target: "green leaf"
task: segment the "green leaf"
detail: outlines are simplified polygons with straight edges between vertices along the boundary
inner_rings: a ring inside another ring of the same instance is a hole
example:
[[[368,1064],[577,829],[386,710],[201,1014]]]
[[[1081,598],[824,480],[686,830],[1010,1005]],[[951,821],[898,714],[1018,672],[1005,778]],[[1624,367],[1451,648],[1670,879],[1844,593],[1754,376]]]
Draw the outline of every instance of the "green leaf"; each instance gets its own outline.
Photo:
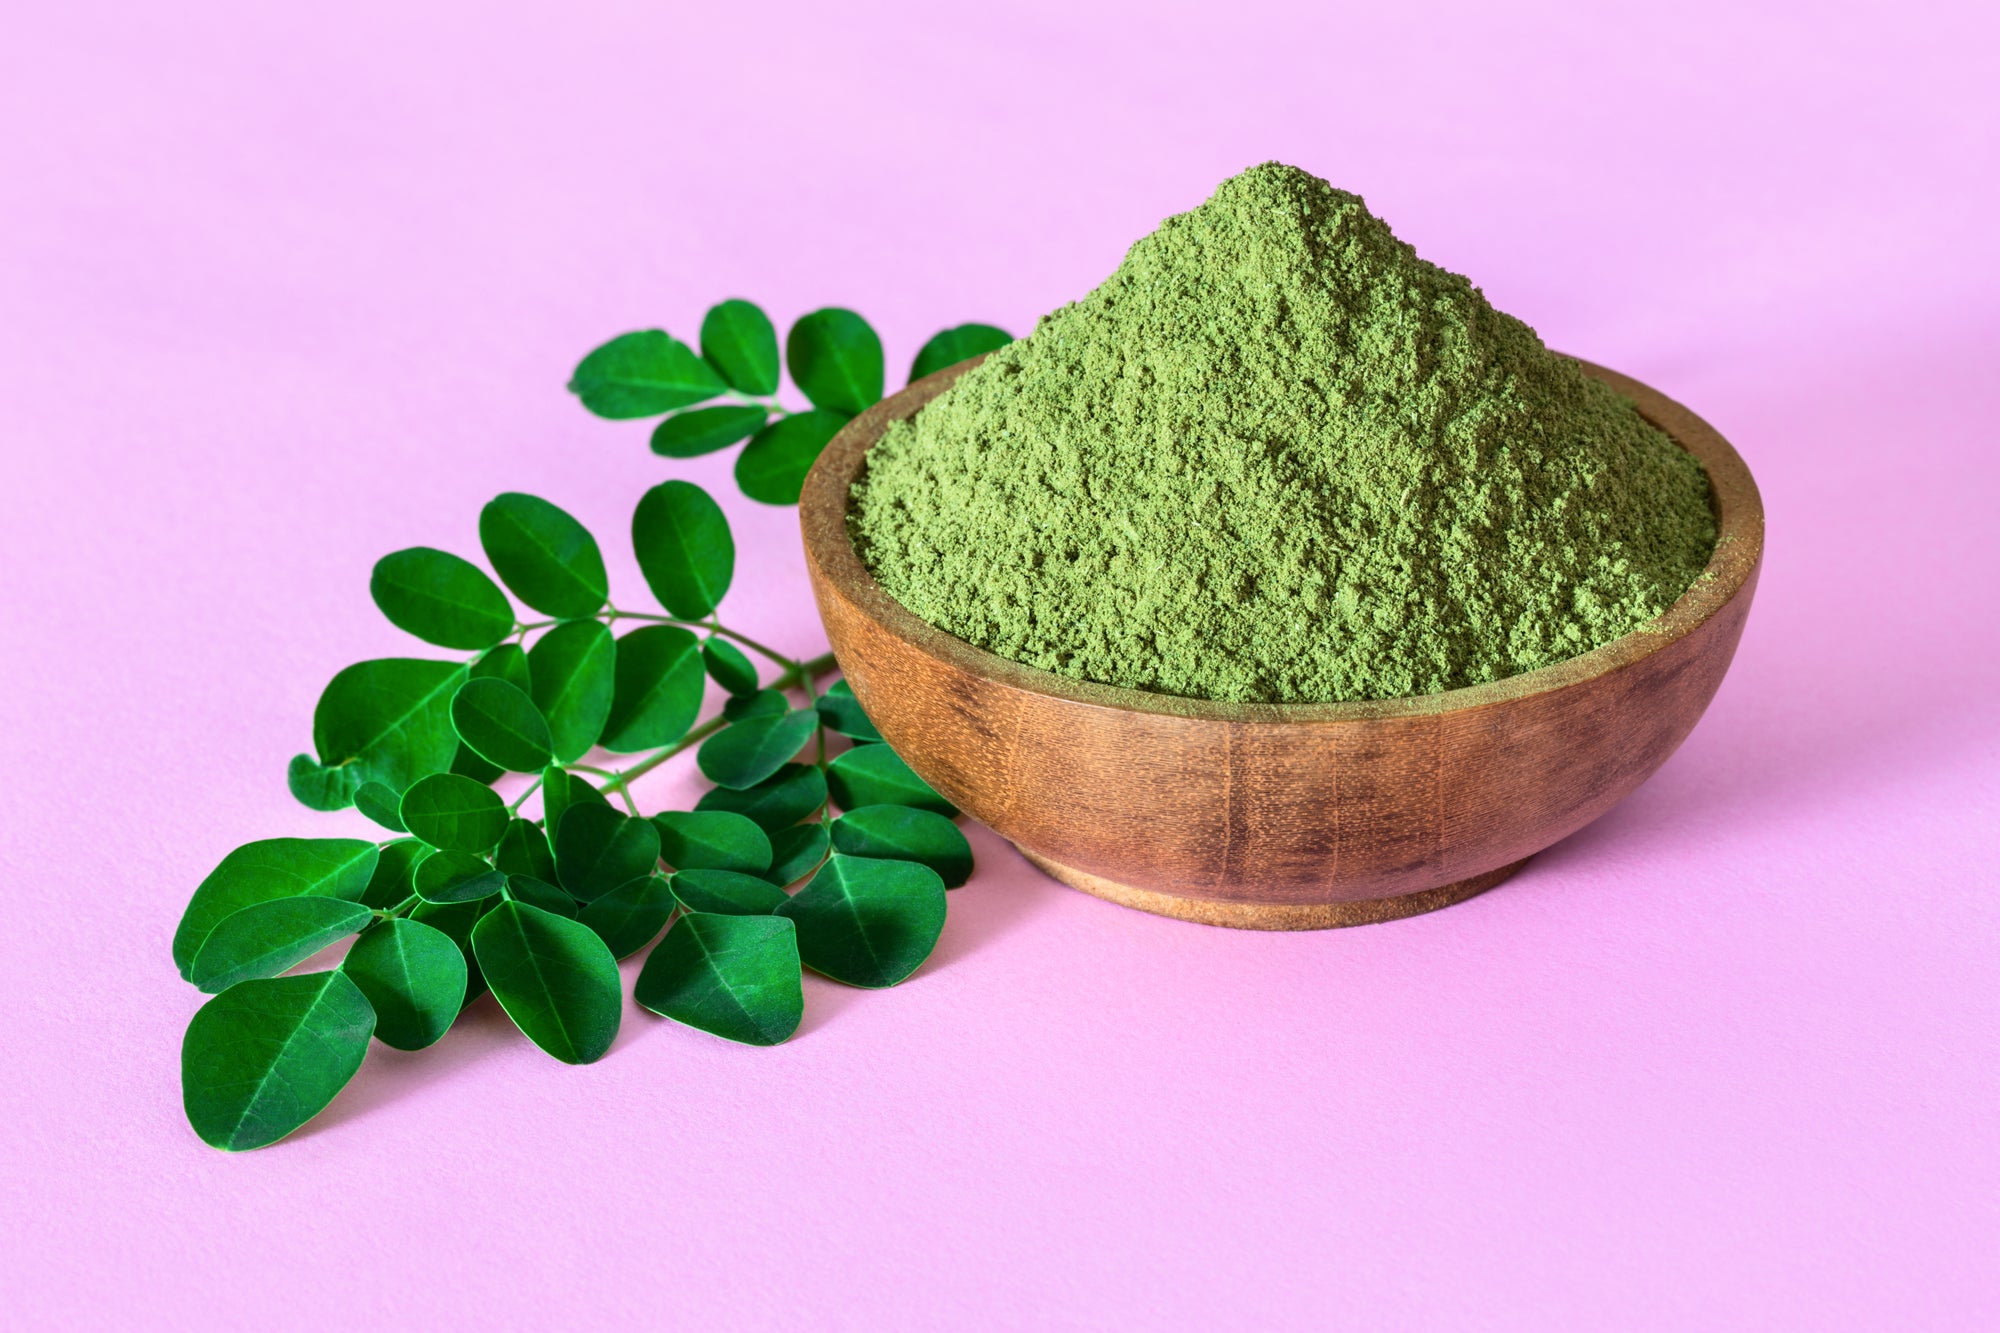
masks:
[[[698,715],[705,690],[705,677],[698,642],[692,632],[676,626],[655,624],[637,629],[617,640],[614,697],[601,742],[607,750],[623,753],[662,747],[682,738]]]
[[[659,834],[662,860],[676,869],[715,869],[759,874],[771,866],[772,844],[764,829],[743,815],[721,811],[692,812],[666,811],[652,817]]]
[[[257,903],[298,896],[318,896],[358,901],[365,895],[379,856],[374,843],[349,839],[314,839],[276,838],[249,843],[232,850],[195,890],[178,926],[172,942],[172,956],[183,978],[190,979],[194,957],[211,932],[227,917]]]
[[[741,441],[763,427],[770,414],[764,407],[727,405],[692,409],[665,418],[655,428],[651,437],[651,448],[656,454],[676,458],[690,458],[705,455]]]
[[[602,940],[586,926],[520,902],[504,902],[479,920],[471,932],[475,955],[493,994],[517,1026],[542,1049],[566,1063],[583,1064],[595,1061],[609,1050],[619,1027],[623,997],[616,962]]]
[[[725,810],[745,815],[770,833],[785,828],[818,810],[828,795],[825,776],[818,766],[794,763],[781,766],[778,771],[755,786],[741,791],[721,787],[704,794],[697,802],[696,811]]]
[[[675,901],[664,876],[652,875],[622,885],[587,905],[581,912],[580,920],[602,939],[615,958],[622,959],[640,950],[658,934],[673,912]]]
[[[724,703],[723,716],[728,722],[739,722],[749,718],[764,716],[781,716],[791,710],[791,703],[785,694],[777,689],[763,689],[751,694],[734,695]]]
[[[850,310],[827,307],[804,316],[793,325],[786,340],[786,358],[793,380],[813,406],[852,416],[868,408],[884,395],[884,361],[881,340],[865,319]]]
[[[310,755],[298,754],[290,761],[287,772],[288,788],[295,798],[309,809],[328,811],[343,809],[352,804],[362,783],[360,775],[348,766],[322,767]]]
[[[608,799],[580,775],[571,774],[557,766],[545,770],[542,789],[543,803],[542,825],[552,854],[562,815],[573,804],[584,803],[609,806]]]
[[[399,794],[418,778],[449,769],[459,744],[449,716],[449,702],[468,674],[460,664],[414,659],[377,659],[356,664],[337,673],[320,697],[313,717],[314,743],[322,764],[350,766],[358,782],[377,781]]]
[[[930,810],[898,805],[874,805],[857,808],[835,820],[831,827],[831,844],[838,852],[852,856],[912,861],[928,866],[940,876],[947,889],[958,887],[970,878],[974,861],[967,838],[951,820]]]
[[[496,868],[508,875],[525,875],[549,882],[555,881],[556,873],[552,850],[541,829],[528,819],[516,818],[510,820],[501,838],[494,858]]]
[[[451,705],[452,722],[465,744],[481,757],[504,770],[533,773],[550,763],[553,757],[553,741],[548,723],[527,693],[508,681],[496,678],[476,678],[467,681],[454,695]]]
[[[318,1114],[349,1081],[361,1063],[377,1018],[364,995],[342,972],[332,972],[241,982],[209,1001],[191,1020],[182,1045],[182,1077],[185,1114],[200,1139],[214,1147],[231,1151],[254,1149],[279,1140]]]
[[[816,702],[816,709],[822,721],[829,729],[862,743],[880,742],[882,737],[852,694],[848,682],[844,679],[829,688]]]
[[[608,581],[602,555],[590,532],[566,511],[537,496],[512,492],[501,494],[483,508],[479,522],[480,542],[496,573],[521,601],[535,610],[560,619],[577,619],[594,615],[608,598]]]
[[[768,915],[788,900],[785,891],[760,878],[732,870],[681,870],[671,877],[672,895],[689,911],[718,914],[745,915]]]
[[[508,642],[497,645],[486,652],[472,664],[468,672],[471,679],[496,679],[514,686],[524,693],[532,693],[531,672],[526,653],[518,643]]]
[[[393,1048],[416,1051],[435,1043],[448,1030],[468,997],[469,968],[459,944],[441,930],[411,919],[386,919],[364,930],[340,966],[376,1013],[375,1037]]]
[[[1013,341],[1012,337],[1003,330],[988,324],[968,323],[941,331],[926,342],[915,359],[909,377],[911,382],[975,356],[995,350]]]
[[[517,900],[567,918],[576,919],[579,913],[578,905],[570,895],[556,885],[534,876],[517,874],[508,876],[506,886],[508,895]]]
[[[654,873],[660,850],[658,831],[648,819],[628,817],[607,805],[573,804],[563,813],[554,844],[559,883],[580,902],[588,903],[629,881]]]
[[[623,334],[594,349],[579,363],[568,386],[591,412],[609,419],[628,419],[656,415],[714,397],[727,387],[713,368],[690,348],[658,329]]]
[[[732,388],[747,395],[768,396],[777,393],[780,367],[778,343],[774,326],[763,310],[752,302],[732,298],[715,305],[705,314],[700,331],[701,354]]]
[[[482,900],[455,904],[434,904],[421,902],[412,910],[408,919],[427,925],[447,936],[459,949],[467,970],[466,994],[461,1009],[486,991],[487,986],[472,949],[471,933],[478,920],[499,905],[502,900],[497,895]]]
[[[509,818],[504,802],[490,788],[468,778],[450,774],[438,774],[417,781],[403,796],[399,813],[407,831],[431,846],[443,850],[487,854],[497,845]]]
[[[794,710],[778,716],[753,717],[731,725],[704,740],[697,753],[697,763],[703,774],[718,785],[738,790],[749,789],[773,774],[796,755],[812,738],[818,726],[817,714],[809,710]]]
[[[503,640],[515,628],[515,614],[506,596],[482,570],[460,557],[433,548],[413,547],[385,556],[374,565],[370,586],[372,598],[392,624],[428,642],[448,648],[467,650],[485,649]]]
[[[453,775],[471,780],[482,785],[488,785],[502,776],[505,770],[489,762],[461,742],[456,751],[448,772]]]
[[[486,860],[469,852],[454,850],[439,850],[420,860],[413,871],[413,890],[424,901],[437,904],[452,904],[474,902],[498,894],[506,878]]]
[[[712,612],[728,590],[733,576],[735,549],[727,520],[717,503],[699,485],[672,479],[648,490],[636,507],[632,523],[632,543],[642,574],[656,598],[674,617],[699,620]]]
[[[779,915],[792,919],[798,926],[800,951],[805,965],[839,982],[873,988],[895,985],[909,975],[931,954],[946,917],[945,885],[934,870],[914,862],[870,859],[835,854],[804,888],[777,909]]]
[[[190,979],[202,992],[215,994],[241,981],[278,975],[346,936],[359,932],[374,916],[366,907],[341,899],[305,895],[250,905],[222,920],[203,943],[192,964]]]
[[[827,777],[834,802],[845,810],[880,804],[906,805],[931,810],[948,817],[958,811],[919,777],[886,745],[864,745],[841,754],[828,766]]]
[[[392,789],[378,782],[362,783],[354,795],[354,805],[357,810],[376,824],[393,832],[408,833],[400,818],[400,798]]]
[[[779,829],[772,834],[773,864],[762,876],[773,883],[782,886],[793,884],[817,868],[827,854],[829,842],[826,826],[815,822]]]
[[[594,619],[560,623],[543,635],[529,652],[533,688],[532,699],[548,723],[556,758],[565,763],[578,759],[597,743],[609,714],[614,696],[616,647],[609,628]]]
[[[375,868],[359,901],[366,907],[384,911],[395,909],[412,895],[415,864],[430,852],[429,848],[415,838],[404,838],[387,843],[380,848]]]
[[[791,923],[776,917],[691,914],[681,917],[649,956],[635,987],[635,999],[648,1010],[726,1039],[756,1045],[774,1045],[794,1034],[802,1018],[803,1000],[796,933]]]
[[[787,415],[759,431],[738,457],[734,470],[739,489],[749,498],[772,505],[796,505],[809,469],[828,443],[851,418],[825,409]]]
[[[734,645],[726,640],[711,636],[702,643],[701,653],[707,674],[731,696],[748,696],[757,693],[759,685],[757,669],[748,657]]]

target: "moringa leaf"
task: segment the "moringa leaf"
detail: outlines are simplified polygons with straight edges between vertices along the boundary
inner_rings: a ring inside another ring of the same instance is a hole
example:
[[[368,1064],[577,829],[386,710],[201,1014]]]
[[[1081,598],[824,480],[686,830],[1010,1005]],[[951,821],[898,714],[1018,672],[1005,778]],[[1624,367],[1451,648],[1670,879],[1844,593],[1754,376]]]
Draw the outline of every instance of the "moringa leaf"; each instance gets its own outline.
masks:
[[[545,770],[542,789],[543,801],[542,827],[553,857],[556,833],[563,813],[572,804],[585,803],[609,806],[608,799],[580,775],[571,774],[557,766]]]
[[[779,716],[791,710],[791,702],[780,689],[764,689],[750,694],[734,695],[725,702],[722,715],[728,722],[739,722],[749,718],[763,716]]]
[[[388,554],[375,564],[369,585],[372,598],[392,624],[428,642],[453,649],[480,650],[498,643],[514,630],[516,616],[504,593],[482,570],[460,557],[428,547],[414,547]]]
[[[373,913],[361,904],[336,898],[305,896],[278,899],[247,906],[219,922],[196,954],[189,979],[203,992],[215,994],[241,981],[279,975],[341,939],[361,931],[373,918]]]
[[[659,833],[662,861],[678,870],[715,869],[758,874],[771,866],[772,842],[762,828],[743,815],[722,811],[691,812],[665,811],[651,817]]]
[[[313,725],[315,748],[323,765],[349,765],[359,782],[377,781],[399,794],[418,778],[449,769],[459,744],[449,716],[449,701],[468,674],[463,664],[413,659],[376,659],[355,664],[339,672],[323,691],[315,710]]]
[[[590,412],[609,419],[627,419],[656,415],[719,395],[727,386],[710,365],[688,347],[657,328],[620,335],[588,353],[578,365],[568,386]]]
[[[579,902],[588,903],[627,882],[653,873],[659,858],[659,833],[650,820],[628,817],[608,805],[573,804],[563,813],[554,844],[559,883]]]
[[[427,925],[447,936],[459,949],[467,970],[467,989],[460,1010],[486,992],[487,987],[472,950],[471,933],[478,920],[499,905],[502,900],[496,895],[482,900],[456,904],[434,904],[421,902],[412,910],[408,919]]]
[[[549,912],[575,920],[579,913],[579,906],[568,893],[556,885],[535,876],[516,874],[508,876],[506,886],[508,896]]]
[[[795,322],[786,339],[786,359],[793,381],[815,407],[851,416],[868,408],[884,395],[884,358],[880,338],[866,320],[851,310],[832,307],[812,312]]]
[[[501,838],[494,859],[497,870],[509,875],[526,875],[548,882],[556,881],[555,863],[550,845],[543,832],[531,821],[519,817],[510,820]]]
[[[532,699],[549,726],[556,758],[565,763],[577,760],[597,743],[609,714],[614,696],[616,647],[609,628],[594,619],[560,623],[542,636],[528,653],[533,685]]]
[[[748,657],[733,644],[722,638],[712,636],[703,642],[701,652],[707,674],[731,696],[749,696],[758,692],[759,684],[757,669]]]
[[[816,410],[785,416],[759,430],[739,456],[733,470],[740,490],[753,500],[774,505],[796,505],[806,476],[815,460],[851,417],[835,411]]]
[[[880,742],[882,737],[852,694],[848,682],[844,679],[831,686],[816,702],[816,709],[824,725],[837,733],[861,743]]]
[[[537,496],[513,492],[501,494],[483,508],[479,522],[480,543],[498,576],[521,601],[536,611],[561,619],[576,619],[595,615],[608,598],[608,581],[601,553],[589,530],[565,511]]]
[[[826,825],[814,822],[781,829],[772,834],[773,863],[762,877],[779,886],[789,886],[815,870],[826,856],[830,844]]]
[[[193,960],[210,933],[226,918],[253,904],[285,898],[314,895],[358,902],[367,891],[378,860],[378,849],[373,843],[350,839],[312,839],[278,838],[249,843],[232,850],[196,888],[176,930],[172,944],[172,956],[183,978],[190,979]]]
[[[691,632],[677,626],[652,624],[630,632],[617,641],[614,697],[601,742],[608,751],[626,753],[661,747],[680,739],[697,718],[705,691],[705,674],[697,640]]]
[[[689,458],[705,455],[746,439],[764,426],[769,417],[769,410],[760,406],[726,405],[691,409],[664,418],[655,428],[651,437],[651,451],[666,457]]]
[[[531,671],[525,651],[518,643],[509,642],[500,644],[489,650],[473,663],[469,670],[470,679],[496,679],[512,685],[524,693],[532,694]]]
[[[733,915],[769,915],[788,899],[783,890],[758,877],[733,871],[696,869],[679,871],[669,881],[673,897],[689,911]]]
[[[491,764],[508,771],[535,772],[553,760],[553,740],[549,725],[529,695],[512,683],[494,676],[470,679],[455,694],[450,707],[453,724],[464,744]]]
[[[416,863],[432,850],[415,838],[402,838],[380,846],[376,864],[366,889],[359,900],[366,907],[383,911],[394,910],[413,894],[413,876]]]
[[[440,773],[417,781],[404,795],[398,812],[407,830],[422,841],[441,850],[485,854],[498,844],[509,818],[505,805],[492,789],[467,777]]]
[[[615,958],[622,959],[642,949],[656,937],[673,912],[676,903],[665,876],[650,875],[620,886],[584,907],[579,919],[602,939]]]
[[[386,785],[376,782],[362,783],[354,795],[354,805],[357,810],[376,824],[393,832],[408,833],[407,828],[402,824],[400,814],[400,796]]]
[[[376,1014],[375,1038],[398,1050],[418,1050],[434,1044],[447,1031],[467,1000],[470,976],[465,954],[449,935],[415,919],[384,919],[364,930],[338,969],[354,983]]]
[[[831,844],[836,851],[851,856],[912,861],[928,866],[939,875],[947,889],[956,888],[970,879],[974,861],[967,838],[951,820],[930,810],[900,805],[871,805],[849,811],[831,824]]]
[[[711,307],[705,315],[700,330],[701,353],[733,390],[755,396],[768,396],[777,393],[780,367],[778,343],[774,326],[762,308],[746,300],[730,299]]]
[[[797,710],[774,716],[756,716],[731,724],[704,741],[697,752],[697,764],[704,775],[720,786],[738,790],[750,788],[775,773],[811,740],[818,727],[818,715],[810,710]]]
[[[792,923],[776,916],[682,915],[648,958],[635,986],[635,999],[650,1011],[730,1040],[756,1045],[774,1045],[794,1034],[802,1018],[803,1000],[796,933]]]
[[[632,543],[642,574],[655,597],[674,617],[697,620],[710,614],[726,594],[733,576],[735,549],[727,519],[711,495],[692,483],[672,479],[648,490],[636,506],[632,523]]]
[[[311,810],[328,811],[343,809],[355,803],[356,796],[363,783],[359,774],[353,768],[345,766],[323,767],[309,755],[299,753],[290,760],[287,772],[287,785],[294,798]]]
[[[513,1022],[544,1051],[570,1064],[589,1064],[608,1052],[619,1027],[623,997],[616,962],[602,940],[586,926],[521,902],[503,902],[479,920],[471,932],[474,952],[488,985]]]
[[[917,775],[884,743],[856,747],[836,757],[828,767],[827,778],[834,802],[845,810],[880,804],[906,805],[931,810],[948,817],[959,812]]]
[[[696,811],[725,810],[745,815],[770,833],[786,828],[818,810],[827,799],[828,791],[824,774],[816,765],[785,764],[774,774],[752,787],[741,791],[719,788],[707,792],[696,802]]]
[[[338,970],[307,975],[245,981],[229,988],[203,1006],[189,1023],[181,1051],[184,1110],[194,1131],[210,1146],[231,1151],[254,1149],[279,1140],[319,1113],[358,1071],[377,1018],[366,998],[348,977]]]
[[[412,888],[424,902],[445,905],[476,902],[496,895],[504,885],[505,877],[486,860],[468,852],[453,850],[437,850],[418,862],[413,871]]]
[[[934,870],[913,862],[862,858],[835,853],[805,887],[778,908],[778,915],[791,918],[799,928],[799,948],[805,965],[839,982],[862,987],[887,987],[903,981],[928,957],[941,931],[946,915],[945,886]]]
[[[925,343],[914,361],[909,378],[912,382],[975,356],[995,350],[1013,341],[1012,336],[990,324],[968,323],[942,330]]]
[[[457,748],[448,772],[453,775],[469,779],[482,785],[489,785],[503,775],[504,770],[486,760],[461,741]]]

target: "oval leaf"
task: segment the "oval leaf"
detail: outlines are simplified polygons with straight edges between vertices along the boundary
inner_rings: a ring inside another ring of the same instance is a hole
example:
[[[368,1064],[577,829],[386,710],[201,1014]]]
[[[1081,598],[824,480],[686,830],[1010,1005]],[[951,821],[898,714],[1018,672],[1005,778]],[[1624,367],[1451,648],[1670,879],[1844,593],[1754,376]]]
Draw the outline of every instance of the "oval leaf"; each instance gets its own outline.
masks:
[[[650,1011],[725,1038],[753,1045],[776,1045],[794,1034],[802,1018],[803,1000],[796,933],[792,923],[777,917],[716,916],[696,914],[682,916],[650,955],[635,986],[635,999]]]
[[[258,1148],[282,1138],[318,1114],[349,1081],[363,1060],[377,1018],[362,992],[340,971],[246,981],[220,994],[195,1014],[185,1034],[182,1053],[183,1108],[194,1131],[212,1147],[233,1151]]]
[[[827,777],[833,799],[844,811],[877,804],[905,805],[931,810],[948,817],[959,812],[925,782],[886,744],[863,745],[841,754],[828,766]]]
[[[478,521],[481,544],[496,573],[521,601],[535,610],[563,620],[593,616],[608,598],[608,581],[601,553],[589,531],[567,512],[539,497],[521,493],[503,493],[485,506]]]
[[[375,1038],[396,1049],[417,1050],[433,1044],[449,1029],[467,998],[469,975],[466,959],[458,943],[442,931],[413,919],[386,919],[363,932],[339,968],[354,982],[376,1014]]]
[[[735,550],[727,519],[715,501],[700,486],[675,479],[655,486],[642,497],[632,519],[632,542],[642,574],[657,600],[675,617],[697,620],[710,614],[728,590],[733,574]]]
[[[542,825],[552,853],[557,830],[564,812],[573,804],[609,805],[608,798],[580,775],[571,774],[557,766],[545,770],[542,787],[543,805]]]
[[[660,836],[661,860],[677,869],[716,869],[758,874],[770,868],[773,845],[762,827],[741,814],[721,811],[692,812],[666,811],[652,817]]]
[[[222,920],[203,944],[192,963],[190,980],[202,991],[213,995],[241,981],[278,975],[339,940],[362,930],[373,918],[373,912],[357,903],[334,898],[310,896],[274,900],[249,906]]]
[[[792,919],[799,928],[799,948],[805,965],[835,980],[856,986],[876,988],[894,985],[906,978],[928,957],[942,929],[946,914],[945,886],[935,871],[912,862],[861,858],[835,854],[805,887],[777,909],[779,915]]]
[[[786,340],[786,359],[793,381],[815,407],[853,416],[882,398],[884,386],[884,361],[881,341],[867,321],[853,311],[840,308],[825,308],[804,316],[793,325]]]
[[[570,895],[555,884],[534,876],[517,874],[508,876],[506,890],[509,897],[566,918],[575,919],[580,915],[578,905]]]
[[[1000,328],[988,324],[968,323],[941,331],[924,344],[913,364],[909,377],[911,382],[968,359],[997,349],[1013,341],[1012,337]]]
[[[738,722],[748,718],[763,716],[780,716],[791,711],[791,702],[780,689],[763,689],[749,694],[734,695],[724,703],[723,716],[727,721]]]
[[[627,419],[655,415],[716,396],[727,387],[714,369],[690,348],[658,329],[623,334],[594,349],[579,363],[568,386],[591,412],[608,419]]]
[[[697,718],[705,691],[705,674],[698,643],[691,631],[671,625],[648,625],[617,640],[614,697],[601,742],[607,750],[624,753],[661,747],[680,739]]]
[[[863,743],[880,742],[882,737],[852,694],[847,681],[843,679],[830,688],[816,702],[815,708],[825,726],[837,733]]]
[[[693,409],[667,417],[656,426],[651,437],[651,448],[656,454],[676,458],[689,458],[705,455],[746,439],[765,425],[770,413],[763,407],[730,405]]]
[[[777,393],[780,369],[779,350],[774,324],[759,306],[741,299],[728,299],[714,306],[705,314],[700,331],[701,354],[731,387],[744,394],[766,396]]]
[[[501,900],[497,895],[483,900],[456,904],[434,904],[421,902],[412,910],[408,919],[430,926],[446,936],[459,949],[467,970],[466,994],[460,1010],[484,993],[487,987],[472,950],[471,933],[478,920],[500,904]]]
[[[360,787],[364,785],[360,775],[351,767],[343,766],[326,767],[319,764],[310,755],[300,754],[293,757],[288,766],[287,785],[293,796],[307,808],[323,812],[343,809],[354,803]]]
[[[553,883],[557,877],[551,848],[541,829],[528,819],[514,818],[509,823],[501,838],[494,857],[496,868],[508,875],[525,875]]]
[[[749,696],[759,692],[758,670],[748,657],[733,644],[721,638],[711,637],[702,643],[701,653],[707,674],[731,696]]]
[[[572,804],[562,815],[554,847],[559,882],[577,901],[587,903],[630,881],[654,873],[659,857],[659,832],[648,819],[627,817],[608,805]]]
[[[367,891],[378,860],[378,849],[373,843],[349,839],[309,839],[279,838],[253,842],[233,849],[196,889],[178,925],[172,944],[172,956],[184,979],[189,979],[195,956],[211,932],[226,918],[254,904],[290,897],[319,896],[359,902]]]
[[[734,723],[704,740],[697,753],[697,764],[706,777],[719,785],[738,790],[751,788],[776,772],[811,740],[818,726],[817,714],[808,710],[795,710],[779,716],[758,716]]]
[[[705,793],[697,802],[696,811],[723,810],[743,814],[772,834],[821,809],[828,795],[825,775],[816,765],[785,764],[775,773],[753,787],[740,791],[720,787]]]
[[[376,824],[397,833],[408,833],[407,828],[402,824],[400,816],[400,799],[395,792],[383,784],[375,782],[362,783],[354,794],[354,805],[357,810]]]
[[[553,761],[553,742],[548,723],[527,693],[506,680],[489,677],[471,679],[455,693],[450,707],[453,724],[464,743],[492,765],[515,772],[536,772]]]
[[[532,688],[530,670],[525,651],[518,643],[507,642],[493,647],[473,663],[468,672],[471,679],[497,679],[513,685],[524,693],[530,693]]]
[[[951,820],[930,810],[898,805],[876,805],[857,808],[835,820],[831,827],[831,844],[836,851],[850,856],[907,860],[928,866],[940,876],[947,889],[958,887],[969,879],[973,868],[973,856],[967,838]]]
[[[355,664],[337,674],[322,693],[315,710],[313,725],[315,747],[324,765],[349,765],[359,781],[377,781],[399,794],[418,778],[448,770],[460,745],[449,716],[449,701],[468,676],[464,665],[415,659],[378,659]]]
[[[784,417],[760,430],[738,458],[734,470],[739,489],[749,498],[772,505],[796,505],[810,466],[850,418],[838,412],[816,410]]]
[[[473,950],[489,987],[514,1023],[543,1050],[569,1064],[591,1063],[608,1051],[619,1027],[623,997],[616,962],[600,938],[586,926],[521,902],[504,902],[478,920],[472,931]]]
[[[420,860],[413,871],[413,891],[426,902],[445,905],[475,902],[496,895],[504,885],[505,877],[483,858],[464,851],[439,850]]]
[[[642,949],[658,935],[674,911],[675,899],[664,876],[652,875],[620,886],[584,907],[578,919],[600,937],[615,958],[622,959]]]
[[[509,818],[504,802],[487,786],[468,778],[451,774],[438,774],[417,781],[404,795],[398,812],[407,830],[425,843],[438,849],[474,853],[488,853],[499,841]]]
[[[788,900],[784,891],[763,879],[751,875],[725,870],[683,870],[672,876],[670,883],[673,896],[689,911],[733,915],[769,915]]]
[[[556,759],[565,763],[578,759],[598,742],[611,708],[615,689],[616,646],[608,627],[592,619],[559,623],[540,638],[528,653],[533,687],[532,698],[548,724]]]
[[[769,881],[780,886],[789,886],[816,870],[825,857],[829,847],[829,837],[826,825],[815,822],[780,829],[772,834],[773,864],[762,876]]]
[[[379,850],[377,862],[366,889],[359,900],[363,906],[382,911],[392,910],[402,905],[413,893],[413,879],[415,864],[430,853],[429,848],[415,838],[404,838],[384,844]]]
[[[399,628],[438,646],[470,650],[487,648],[505,638],[515,627],[514,613],[504,594],[482,570],[460,557],[433,548],[413,547],[384,556],[374,567],[370,584],[371,595],[386,617]]]

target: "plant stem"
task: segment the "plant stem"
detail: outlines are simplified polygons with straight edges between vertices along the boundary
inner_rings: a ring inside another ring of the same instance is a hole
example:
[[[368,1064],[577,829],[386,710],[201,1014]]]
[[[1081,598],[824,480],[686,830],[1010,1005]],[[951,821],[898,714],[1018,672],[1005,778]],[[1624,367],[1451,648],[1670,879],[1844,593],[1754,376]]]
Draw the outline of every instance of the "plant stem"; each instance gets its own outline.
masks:
[[[626,790],[630,783],[715,733],[728,724],[725,718],[718,716],[685,734],[681,739],[624,770],[583,769],[609,777],[606,790],[615,788],[630,801]],[[802,663],[796,662],[772,684],[772,688],[782,689],[803,685],[810,691],[810,681],[835,669],[837,664],[831,652]]]
[[[682,619],[668,616],[629,612],[610,608],[605,615],[608,620],[627,619],[674,625],[694,630],[705,631],[735,640],[779,665],[795,671],[801,663],[747,636],[712,622]]]
[[[526,801],[542,784],[543,779],[539,774],[534,780],[521,794],[516,800],[509,804],[507,808],[510,815],[515,814]]]

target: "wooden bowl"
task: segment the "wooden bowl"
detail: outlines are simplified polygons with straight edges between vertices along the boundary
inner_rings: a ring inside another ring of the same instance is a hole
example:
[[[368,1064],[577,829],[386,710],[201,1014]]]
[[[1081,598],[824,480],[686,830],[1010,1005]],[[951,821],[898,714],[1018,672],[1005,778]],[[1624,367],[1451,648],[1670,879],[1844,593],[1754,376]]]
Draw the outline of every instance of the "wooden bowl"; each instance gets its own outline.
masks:
[[[1143,910],[1209,924],[1266,929],[1310,929],[1388,920],[1453,904],[1502,882],[1529,857],[1605,813],[1666,761],[1699,719],[1729,666],[1753,597],[1765,525],[1758,490],[1743,460],[1715,430],[1679,404],[1625,376],[1583,363],[1704,464],[1712,485],[1721,538],[1705,572],[1671,608],[1637,632],[1576,658],[1496,682],[1424,696],[1350,703],[1273,705],[1212,702],[1081,682],[1000,658],[927,624],[890,597],[858,560],[846,526],[850,487],[889,422],[916,412],[977,360],[929,375],[852,421],[820,455],[804,485],[800,517],[814,592],[834,652],[861,704],[896,751],[943,795],[1014,843],[1034,863],[1068,885]]]

